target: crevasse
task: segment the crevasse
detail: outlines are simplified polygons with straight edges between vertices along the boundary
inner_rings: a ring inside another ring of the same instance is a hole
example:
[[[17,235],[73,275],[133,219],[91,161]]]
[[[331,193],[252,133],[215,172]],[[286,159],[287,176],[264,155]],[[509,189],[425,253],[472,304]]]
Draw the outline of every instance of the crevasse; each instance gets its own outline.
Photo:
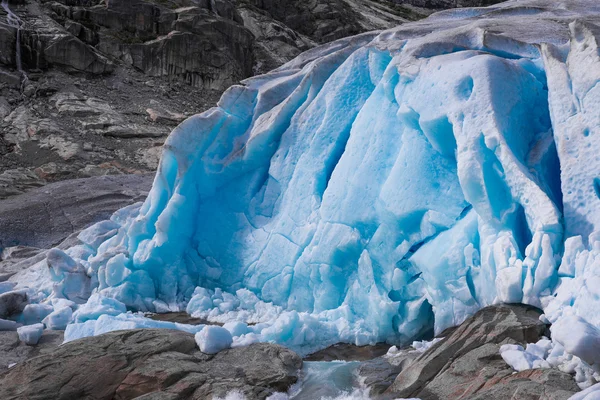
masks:
[[[82,244],[66,251],[52,250],[47,261],[11,279],[37,293],[41,303],[65,299],[79,303],[67,329],[67,339],[147,323],[124,310],[161,312],[186,308],[190,313],[221,322],[237,320],[234,345],[271,340],[305,351],[341,341],[363,344],[384,341],[402,344],[461,323],[481,307],[500,302],[525,303],[543,308],[550,322],[577,316],[592,329],[600,328],[598,260],[600,253],[600,112],[600,63],[597,38],[600,7],[595,1],[537,1],[508,2],[489,8],[452,10],[389,31],[359,35],[314,49],[269,74],[252,78],[227,90],[216,107],[183,122],[168,138],[151,193],[143,204],[129,207],[79,234]]]

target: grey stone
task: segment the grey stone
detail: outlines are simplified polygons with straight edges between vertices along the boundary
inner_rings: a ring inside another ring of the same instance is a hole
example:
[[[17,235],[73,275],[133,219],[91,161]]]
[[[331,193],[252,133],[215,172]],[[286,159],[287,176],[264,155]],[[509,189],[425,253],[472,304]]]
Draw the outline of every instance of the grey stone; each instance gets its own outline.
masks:
[[[3,119],[8,116],[11,112],[11,107],[6,98],[2,97],[0,97],[0,120]]]
[[[147,108],[146,112],[150,121],[158,123],[165,123],[170,124],[174,123],[176,124],[181,122],[187,118],[186,115],[170,111],[164,108],[159,104],[155,102],[155,104],[151,103],[153,108]]]
[[[500,400],[519,399],[567,399],[578,390],[572,377],[560,371],[546,370],[525,371],[514,375],[512,370],[502,359],[499,353],[500,345],[508,343],[524,344],[537,341],[543,335],[548,335],[547,326],[539,320],[540,311],[530,306],[516,305],[500,305],[485,308],[481,310],[450,333],[442,334],[445,338],[418,357],[401,371],[391,386],[386,390],[385,395],[400,397],[417,397],[423,400],[489,398]]]
[[[42,178],[29,169],[19,167],[21,168],[8,169],[0,173],[0,199],[2,199],[24,193],[25,191],[44,186],[47,182]]]
[[[153,175],[126,175],[97,177],[59,182],[13,197],[0,201],[0,248],[23,246],[39,248],[49,248],[58,244],[68,236],[98,221],[106,219],[115,211],[125,206],[144,200],[153,180]]]
[[[379,357],[362,362],[358,368],[357,372],[362,381],[370,390],[370,395],[380,395],[386,391],[393,383],[398,374],[408,367],[420,353],[414,351],[406,350],[392,358],[384,357]]]
[[[67,399],[131,399],[135,398],[154,399],[158,398],[205,399],[224,395],[233,390],[239,390],[251,399],[263,399],[277,391],[286,391],[297,379],[297,374],[302,365],[302,360],[298,355],[280,346],[271,344],[256,344],[246,347],[224,350],[211,357],[198,351],[193,335],[179,331],[146,329],[148,330],[119,331],[69,342],[47,353],[20,363],[0,376],[0,399],[58,400]]]
[[[16,290],[0,294],[0,318],[4,319],[11,316],[21,313],[27,304],[29,299],[25,290]]]
[[[580,390],[570,374],[552,369],[536,369],[534,370],[528,370],[509,375],[496,380],[488,380],[479,391],[470,398],[473,400],[508,399],[531,400],[564,400],[568,399]]]
[[[316,352],[309,355],[304,358],[305,361],[333,361],[337,360],[350,361],[359,361],[370,360],[383,355],[387,353],[391,345],[383,343],[377,344],[376,345],[358,346],[351,344],[339,343],[324,349]]]
[[[50,100],[54,102],[59,114],[64,114],[76,117],[84,117],[105,114],[115,114],[109,104],[99,99],[82,97],[70,92],[59,93],[51,97]]]

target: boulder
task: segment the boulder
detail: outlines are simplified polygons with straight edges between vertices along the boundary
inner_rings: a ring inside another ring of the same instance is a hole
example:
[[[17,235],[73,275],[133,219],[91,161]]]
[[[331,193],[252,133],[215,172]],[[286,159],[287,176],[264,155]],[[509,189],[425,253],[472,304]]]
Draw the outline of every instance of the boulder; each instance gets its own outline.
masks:
[[[579,389],[570,375],[556,370],[529,370],[516,374],[502,359],[499,352],[499,346],[507,343],[524,345],[531,342],[537,342],[540,337],[548,334],[547,326],[538,319],[542,312],[530,306],[518,305],[499,305],[482,309],[450,333],[442,334],[445,338],[434,345],[401,371],[393,383],[386,391],[386,395],[398,397],[416,397],[423,400],[452,399],[531,399],[566,400]]]
[[[357,370],[358,375],[365,386],[369,387],[371,396],[382,395],[393,383],[396,377],[406,368],[421,354],[418,351],[406,349],[393,357],[388,357],[384,356],[365,361],[361,363]]]
[[[21,313],[24,309],[28,302],[28,296],[25,290],[16,290],[0,294],[0,318],[4,319],[11,316]]]
[[[146,329],[142,330],[120,331],[69,342],[41,356],[29,359],[15,366],[0,376],[0,398],[8,400],[15,399],[57,400],[68,399],[122,399],[147,398],[207,399],[215,397],[224,397],[226,393],[236,390],[253,399],[263,399],[277,391],[285,391],[298,380],[297,374],[302,365],[302,359],[296,354],[280,346],[271,344],[256,344],[246,347],[225,350],[213,355],[206,355],[197,349],[193,335],[180,331]]]

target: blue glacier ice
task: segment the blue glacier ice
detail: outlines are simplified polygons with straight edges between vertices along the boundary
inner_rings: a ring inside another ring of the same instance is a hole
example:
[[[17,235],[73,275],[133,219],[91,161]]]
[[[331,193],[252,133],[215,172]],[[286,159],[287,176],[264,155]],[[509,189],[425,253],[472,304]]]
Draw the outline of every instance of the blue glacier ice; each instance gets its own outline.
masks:
[[[146,201],[123,209],[79,234],[80,245],[64,250],[53,249],[46,260],[12,278],[17,290],[27,287],[34,303],[51,305],[54,311],[31,309],[32,323],[47,321],[58,326],[66,322],[68,339],[124,328],[159,325],[134,313],[187,310],[190,314],[228,325],[233,347],[259,341],[275,341],[304,353],[341,341],[362,344],[381,342],[404,344],[458,324],[483,307],[500,302],[522,302],[543,308],[547,319],[555,324],[552,337],[575,353],[588,349],[568,338],[562,321],[574,318],[591,332],[600,332],[600,55],[600,3],[592,0],[566,1],[522,0],[485,8],[450,10],[391,30],[358,35],[311,50],[278,69],[230,88],[215,107],[180,124],[167,139],[152,189]],[[204,327],[176,327],[196,333]]]

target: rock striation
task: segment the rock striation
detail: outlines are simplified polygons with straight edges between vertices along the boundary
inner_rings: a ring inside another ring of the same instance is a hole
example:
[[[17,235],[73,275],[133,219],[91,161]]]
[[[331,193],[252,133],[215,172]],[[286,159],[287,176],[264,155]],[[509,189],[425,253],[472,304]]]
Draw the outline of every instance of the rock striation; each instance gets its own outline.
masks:
[[[523,399],[566,400],[579,389],[574,380],[569,374],[553,369],[528,370],[516,373],[501,359],[499,349],[502,344],[525,344],[537,341],[542,335],[548,335],[548,326],[539,320],[540,311],[532,307],[517,305],[500,305],[482,309],[457,328],[441,335],[446,337],[403,367],[391,386],[385,391],[386,395],[397,397],[415,397],[425,400],[448,399],[494,399],[498,400]],[[371,377],[376,390],[382,391],[386,379],[375,380]],[[369,369],[364,372],[367,377]]]

